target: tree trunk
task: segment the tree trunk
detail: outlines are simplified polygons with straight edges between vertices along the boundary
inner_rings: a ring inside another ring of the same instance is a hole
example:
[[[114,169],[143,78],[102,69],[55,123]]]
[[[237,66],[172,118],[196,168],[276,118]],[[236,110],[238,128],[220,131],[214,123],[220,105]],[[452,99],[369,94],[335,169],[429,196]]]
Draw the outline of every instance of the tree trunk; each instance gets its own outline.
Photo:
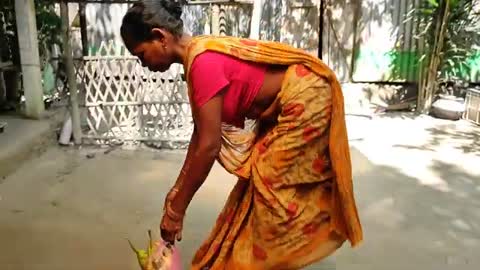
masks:
[[[444,42],[449,17],[450,15],[450,0],[441,1],[441,10],[436,19],[437,21],[434,36],[435,36],[433,49],[428,57],[429,61],[428,69],[422,68],[420,71],[419,90],[417,106],[417,111],[423,113],[428,114],[431,108],[436,91],[438,87],[438,73],[440,72],[444,45],[445,41]]]

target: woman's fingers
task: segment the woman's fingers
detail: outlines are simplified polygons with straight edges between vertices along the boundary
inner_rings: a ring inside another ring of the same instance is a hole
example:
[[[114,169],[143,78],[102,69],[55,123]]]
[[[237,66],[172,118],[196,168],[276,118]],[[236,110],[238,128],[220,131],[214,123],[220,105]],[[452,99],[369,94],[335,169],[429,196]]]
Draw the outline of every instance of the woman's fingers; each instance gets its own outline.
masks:
[[[181,222],[172,221],[167,215],[164,215],[164,216],[160,225],[160,228],[162,239],[167,242],[171,244],[174,244],[175,240],[180,241],[182,238],[181,230],[182,232],[182,226]]]
[[[168,243],[173,244],[174,244],[175,240],[176,233],[168,230],[169,229],[161,229],[161,235],[163,240]]]
[[[179,230],[176,235],[176,239],[179,243],[182,239],[182,230]]]

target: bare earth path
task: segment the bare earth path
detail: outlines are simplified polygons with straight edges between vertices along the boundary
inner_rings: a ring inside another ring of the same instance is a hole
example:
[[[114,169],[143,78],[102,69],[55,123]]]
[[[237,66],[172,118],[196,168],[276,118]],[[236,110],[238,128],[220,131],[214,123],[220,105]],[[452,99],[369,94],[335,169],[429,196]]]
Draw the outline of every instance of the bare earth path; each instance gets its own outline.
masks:
[[[346,245],[333,257],[320,264],[307,268],[312,270],[327,269],[476,269],[480,263],[480,129],[464,122],[448,122],[407,115],[394,115],[366,121],[350,121],[356,193],[365,232],[365,242],[358,250],[352,250]],[[137,270],[136,262],[127,245],[127,237],[139,245],[146,243],[148,229],[157,229],[165,194],[175,178],[184,158],[183,152],[163,152],[147,150],[129,151],[119,150],[106,154],[99,150],[86,149],[78,150],[52,147],[40,157],[27,162],[14,174],[0,181],[0,270],[73,270],[77,269],[100,270]],[[207,235],[235,180],[217,165],[189,209],[181,250],[186,265],[201,242]],[[95,152],[95,157],[90,159],[85,156]]]

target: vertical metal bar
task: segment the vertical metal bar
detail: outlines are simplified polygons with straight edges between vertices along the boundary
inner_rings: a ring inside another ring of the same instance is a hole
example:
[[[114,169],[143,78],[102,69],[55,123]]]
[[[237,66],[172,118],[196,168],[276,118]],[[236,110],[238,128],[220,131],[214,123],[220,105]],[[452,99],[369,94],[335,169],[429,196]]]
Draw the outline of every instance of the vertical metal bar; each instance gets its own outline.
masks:
[[[324,20],[325,0],[321,0],[320,2],[319,13],[319,38],[318,55],[319,59],[323,59],[323,46],[324,24]]]
[[[74,144],[81,144],[82,136],[81,132],[80,119],[79,106],[77,94],[77,86],[73,60],[72,50],[70,38],[70,30],[68,14],[68,4],[67,0],[60,0],[60,6],[62,25],[63,49],[63,54],[65,66],[66,66],[68,82],[69,89],[71,110],[73,130]]]

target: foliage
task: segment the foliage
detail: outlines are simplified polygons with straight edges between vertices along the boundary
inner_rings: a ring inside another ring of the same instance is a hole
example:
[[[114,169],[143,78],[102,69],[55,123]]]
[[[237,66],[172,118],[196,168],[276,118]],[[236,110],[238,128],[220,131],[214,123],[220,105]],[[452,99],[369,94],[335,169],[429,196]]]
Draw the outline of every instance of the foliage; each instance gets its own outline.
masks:
[[[418,26],[419,31],[414,38],[422,49],[414,55],[410,52],[401,52],[405,42],[411,42],[400,37],[397,45],[397,49],[391,56],[393,60],[392,65],[392,76],[396,79],[403,79],[404,74],[408,72],[405,68],[412,68],[412,66],[404,63],[402,56],[406,54],[410,53],[408,58],[419,63],[413,67],[417,72],[421,68],[427,66],[435,51],[436,42],[442,21],[439,17],[443,16],[447,2],[449,5],[445,33],[442,48],[440,52],[440,60],[438,74],[441,81],[454,81],[459,79],[468,80],[473,66],[471,62],[480,51],[480,15],[478,11],[475,11],[475,6],[480,7],[480,0],[421,0],[419,4],[415,7],[406,15],[405,22],[411,21]]]
[[[421,0],[407,15],[406,21],[412,21],[419,30],[415,37],[421,49],[417,56],[418,61],[419,99],[418,105],[420,111],[427,112],[436,93],[442,89],[441,84],[447,82],[455,82],[459,80],[469,80],[471,66],[471,61],[480,50],[480,15],[474,8],[480,6],[480,0]],[[394,60],[392,70],[395,77],[400,78],[402,67],[400,61]],[[399,47],[403,47],[405,40],[400,40]]]
[[[6,3],[2,3],[0,6],[0,28],[1,54],[0,56],[2,61],[12,61],[15,63],[19,63],[19,55],[17,38],[16,29],[16,23],[15,18],[14,5],[13,0],[6,0]]]
[[[479,4],[478,1],[466,0],[450,0],[445,2],[449,4],[448,13],[443,49],[441,52],[441,61],[439,67],[440,79],[449,81],[460,78],[465,79],[470,73],[470,66],[468,61],[473,58],[480,48],[480,15],[474,12],[474,5]],[[433,18],[442,12],[442,0],[427,0],[428,3],[425,7],[418,10],[417,15],[420,19],[420,29],[426,29],[422,32],[425,38],[426,52],[420,57],[428,59],[428,54],[431,54],[435,36],[436,21]]]
[[[45,57],[52,45],[57,44],[61,44],[61,38],[59,34],[61,33],[61,19],[56,13],[54,8],[55,0],[43,0],[41,1],[35,1],[38,35],[39,43],[43,46],[39,46],[40,54],[41,56]]]
[[[55,12],[54,6],[55,2],[54,0],[44,0],[40,1],[34,1],[36,10],[36,19],[37,25],[40,55],[43,58],[48,57],[48,48],[55,44],[60,44],[59,34],[61,27],[61,19]],[[3,36],[2,49],[2,60],[6,61],[10,60],[19,65],[19,53],[17,37],[16,19],[15,17],[14,0],[2,0],[2,5],[0,5],[0,20],[2,21],[0,24],[0,36]]]

